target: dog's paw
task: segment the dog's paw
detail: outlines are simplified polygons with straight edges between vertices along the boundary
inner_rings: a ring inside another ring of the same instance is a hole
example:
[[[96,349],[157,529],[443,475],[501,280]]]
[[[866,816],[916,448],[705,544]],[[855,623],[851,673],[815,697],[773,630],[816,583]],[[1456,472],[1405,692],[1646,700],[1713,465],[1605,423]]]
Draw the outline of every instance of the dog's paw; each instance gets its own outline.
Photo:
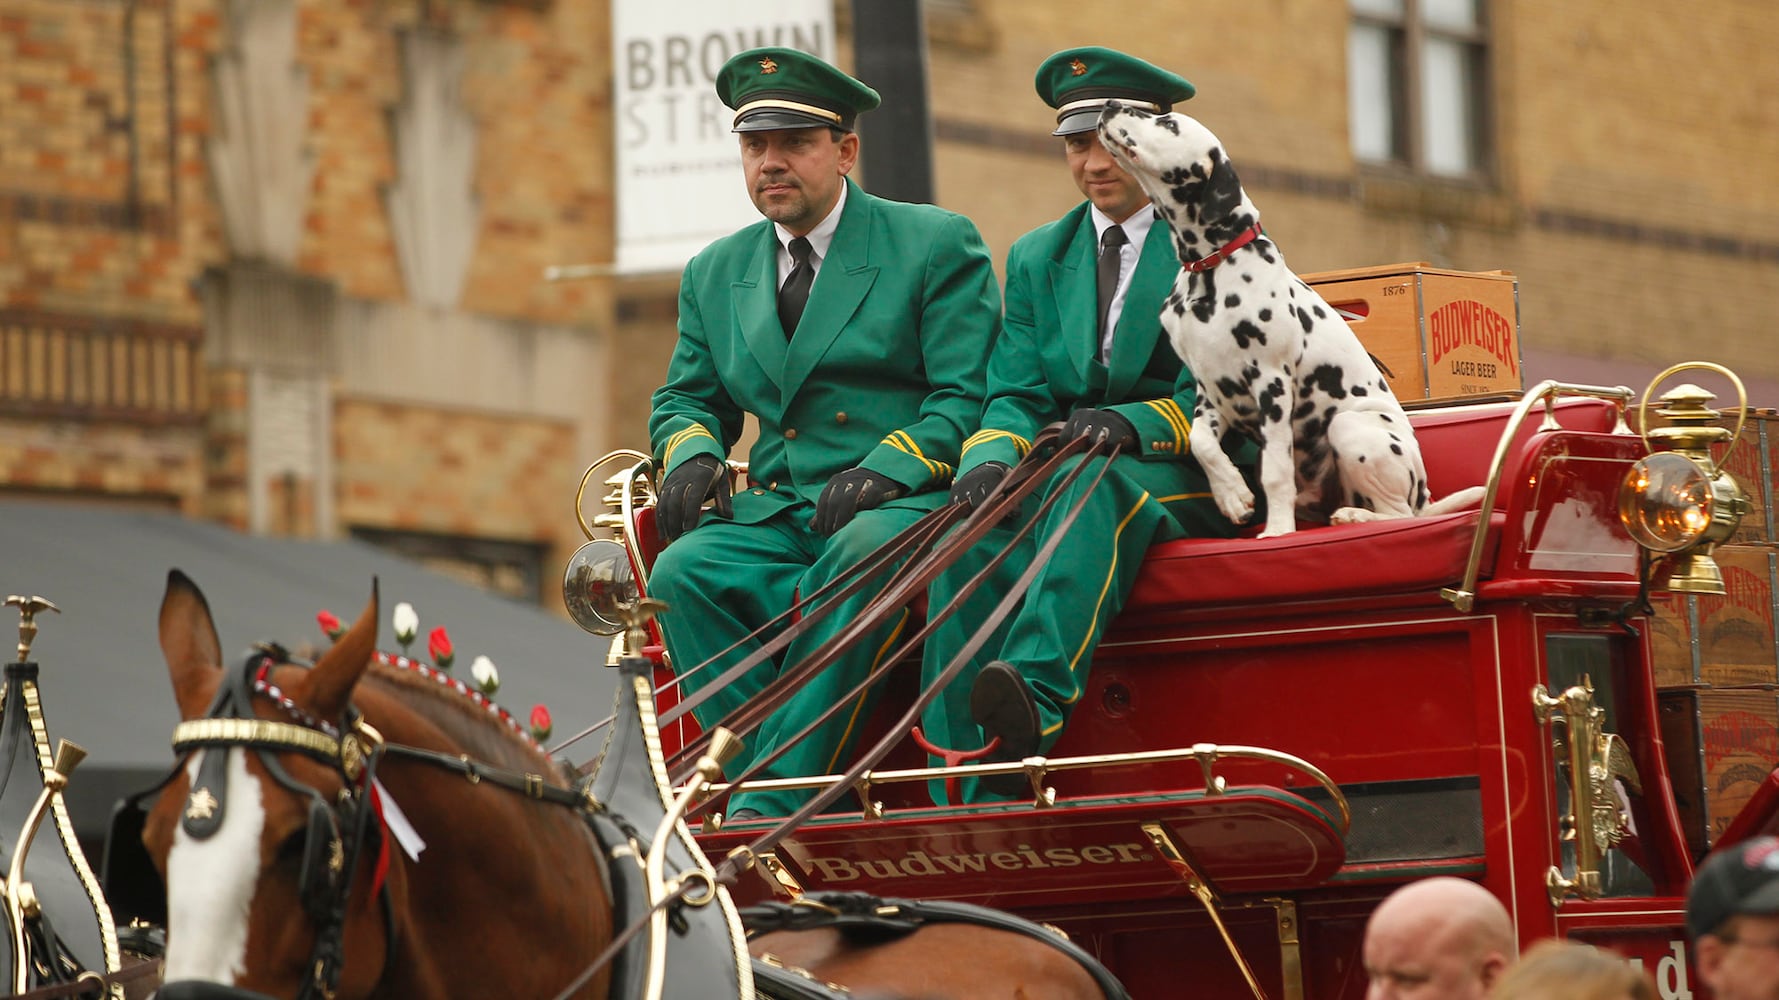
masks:
[[[1255,499],[1251,490],[1237,476],[1236,485],[1223,488],[1213,487],[1213,495],[1220,510],[1233,524],[1245,524],[1252,518],[1255,511]]]
[[[1363,508],[1353,507],[1343,507],[1333,512],[1329,519],[1331,525],[1340,525],[1364,523],[1379,520],[1381,516],[1375,512]]]

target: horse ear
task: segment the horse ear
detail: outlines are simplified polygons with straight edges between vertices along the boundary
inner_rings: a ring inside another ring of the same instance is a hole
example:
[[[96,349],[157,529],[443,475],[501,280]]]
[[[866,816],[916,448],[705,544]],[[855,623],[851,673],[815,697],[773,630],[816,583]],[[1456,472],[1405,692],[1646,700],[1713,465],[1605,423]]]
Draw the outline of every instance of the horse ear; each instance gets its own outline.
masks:
[[[322,719],[335,719],[341,717],[350,701],[354,687],[367,669],[375,651],[380,611],[378,585],[374,577],[371,597],[366,607],[350,628],[316,663],[307,676],[302,690],[304,703]]]
[[[168,666],[176,701],[183,719],[196,719],[205,714],[222,670],[220,644],[206,599],[193,581],[177,568],[170,572],[159,616],[159,639]]]

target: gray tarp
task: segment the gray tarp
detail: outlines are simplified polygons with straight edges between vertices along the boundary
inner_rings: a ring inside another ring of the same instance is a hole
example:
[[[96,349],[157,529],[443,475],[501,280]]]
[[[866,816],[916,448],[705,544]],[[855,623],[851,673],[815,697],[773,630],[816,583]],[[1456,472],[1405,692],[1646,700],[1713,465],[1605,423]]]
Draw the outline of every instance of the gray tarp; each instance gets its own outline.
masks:
[[[59,605],[61,614],[43,612],[31,658],[41,665],[41,685],[51,738],[68,738],[90,751],[70,785],[68,802],[81,838],[94,845],[116,797],[150,783],[171,763],[170,736],[177,717],[157,636],[157,616],[169,569],[180,568],[201,587],[213,611],[225,655],[235,662],[257,640],[325,646],[314,615],[324,608],[350,622],[364,609],[375,576],[383,598],[379,648],[396,651],[388,614],[400,600],[416,607],[422,631],[409,652],[424,659],[427,632],[445,625],[457,652],[453,673],[467,680],[470,661],[484,653],[496,663],[503,683],[495,699],[523,721],[535,703],[548,705],[556,723],[551,745],[609,714],[616,674],[604,666],[610,644],[537,607],[516,602],[456,581],[359,541],[323,542],[257,537],[174,515],[58,502],[0,501],[0,594],[40,595]],[[12,609],[0,609],[2,659],[12,660],[18,620]],[[593,737],[563,753],[578,763],[596,754],[600,740]]]

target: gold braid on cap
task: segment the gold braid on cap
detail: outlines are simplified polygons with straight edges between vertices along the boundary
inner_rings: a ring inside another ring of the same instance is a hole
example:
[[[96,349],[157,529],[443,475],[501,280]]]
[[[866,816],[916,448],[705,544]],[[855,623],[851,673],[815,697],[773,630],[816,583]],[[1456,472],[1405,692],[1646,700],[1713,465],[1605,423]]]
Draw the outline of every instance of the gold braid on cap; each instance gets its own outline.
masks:
[[[745,104],[736,110],[733,124],[738,124],[743,116],[750,112],[764,108],[771,108],[798,111],[830,120],[838,126],[842,121],[842,115],[817,106],[779,99],[763,99]]]

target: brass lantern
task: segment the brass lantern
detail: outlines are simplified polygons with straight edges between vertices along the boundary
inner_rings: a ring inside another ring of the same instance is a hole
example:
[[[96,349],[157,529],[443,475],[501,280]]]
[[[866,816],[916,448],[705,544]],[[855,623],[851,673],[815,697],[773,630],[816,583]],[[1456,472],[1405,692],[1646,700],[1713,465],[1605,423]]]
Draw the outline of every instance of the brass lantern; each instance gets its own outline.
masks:
[[[1724,578],[1711,553],[1715,546],[1729,540],[1750,506],[1744,491],[1712,453],[1714,443],[1729,442],[1724,458],[1737,446],[1746,418],[1746,392],[1738,376],[1719,365],[1691,361],[1668,369],[1651,382],[1639,410],[1639,427],[1651,454],[1634,464],[1620,489],[1619,514],[1631,537],[1653,557],[1667,558],[1671,566],[1668,588],[1675,593],[1725,594]],[[1661,396],[1657,413],[1667,425],[1651,429],[1647,412],[1649,396],[1665,378],[1692,367],[1720,372],[1733,382],[1739,394],[1736,426],[1733,431],[1719,424],[1720,412],[1708,406],[1715,396],[1697,385],[1685,384]]]

